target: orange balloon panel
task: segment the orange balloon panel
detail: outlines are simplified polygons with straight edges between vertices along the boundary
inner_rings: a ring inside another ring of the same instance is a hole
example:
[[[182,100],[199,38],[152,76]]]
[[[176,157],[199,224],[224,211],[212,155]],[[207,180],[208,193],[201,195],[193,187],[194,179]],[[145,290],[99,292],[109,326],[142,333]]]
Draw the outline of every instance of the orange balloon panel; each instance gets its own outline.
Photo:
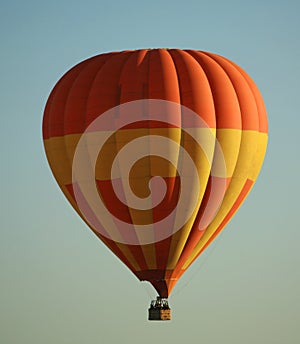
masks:
[[[73,207],[94,232],[128,267],[141,280],[147,280],[155,287],[161,297],[167,297],[182,274],[221,231],[241,205],[256,180],[262,165],[267,145],[267,116],[261,95],[251,78],[237,65],[221,56],[203,51],[168,49],[151,49],[102,54],[81,62],[65,74],[57,83],[50,95],[45,108],[43,123],[43,134],[45,149],[50,166],[60,187]]]

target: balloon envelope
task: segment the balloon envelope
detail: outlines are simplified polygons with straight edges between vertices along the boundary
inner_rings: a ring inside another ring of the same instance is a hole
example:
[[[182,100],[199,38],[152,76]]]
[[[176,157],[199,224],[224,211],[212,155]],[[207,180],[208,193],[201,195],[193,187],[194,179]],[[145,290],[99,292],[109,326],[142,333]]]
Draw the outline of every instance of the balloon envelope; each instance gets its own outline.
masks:
[[[46,154],[53,173],[61,189],[76,211],[94,232],[140,280],[147,280],[153,285],[161,297],[168,297],[179,278],[222,230],[240,206],[254,184],[262,165],[267,145],[267,116],[261,95],[251,78],[237,65],[225,58],[215,54],[200,51],[172,49],[141,50],[102,54],[83,61],[66,73],[58,82],[52,91],[46,105],[43,122],[43,137]]]

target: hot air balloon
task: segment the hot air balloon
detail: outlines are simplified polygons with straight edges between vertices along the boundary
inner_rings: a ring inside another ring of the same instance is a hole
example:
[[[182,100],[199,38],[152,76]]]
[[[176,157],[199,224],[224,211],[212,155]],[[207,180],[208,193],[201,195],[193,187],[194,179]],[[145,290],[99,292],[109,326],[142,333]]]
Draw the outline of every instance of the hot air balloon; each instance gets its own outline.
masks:
[[[43,138],[46,155],[55,179],[68,200],[80,216],[95,234],[135,275],[139,280],[150,282],[159,295],[149,308],[149,320],[169,320],[171,316],[167,299],[179,278],[220,233],[245,199],[259,174],[267,147],[267,116],[262,97],[252,79],[236,64],[221,56],[203,51],[171,49],[144,49],[140,50],[107,53],[92,57],[78,64],[67,72],[55,85],[46,104],[43,121]]]

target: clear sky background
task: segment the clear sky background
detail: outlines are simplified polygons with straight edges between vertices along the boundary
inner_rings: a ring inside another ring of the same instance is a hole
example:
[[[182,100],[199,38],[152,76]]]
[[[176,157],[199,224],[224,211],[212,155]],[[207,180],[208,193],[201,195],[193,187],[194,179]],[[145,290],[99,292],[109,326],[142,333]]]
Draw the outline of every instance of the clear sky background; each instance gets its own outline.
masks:
[[[169,343],[250,344],[296,344],[300,342],[299,328],[300,316],[300,251],[299,188],[300,162],[299,145],[300,71],[299,22],[300,2],[296,0],[208,1],[166,1],[162,0],[142,1],[61,0],[43,1],[1,0],[0,5],[0,86],[1,126],[0,145],[1,163],[0,194],[1,216],[0,239],[0,342],[4,344],[50,344],[149,343],[165,341]],[[67,202],[53,179],[45,157],[42,143],[41,126],[45,103],[52,88],[61,75],[78,62],[97,54],[112,51],[156,47],[172,47],[198,49],[218,53],[236,62],[247,71],[257,84],[264,98],[269,117],[270,138],[267,155],[261,174],[249,197],[222,234],[177,285],[170,300],[174,319],[170,322],[147,322],[147,310],[150,300],[155,294],[151,288],[139,282],[127,268],[92,234]]]

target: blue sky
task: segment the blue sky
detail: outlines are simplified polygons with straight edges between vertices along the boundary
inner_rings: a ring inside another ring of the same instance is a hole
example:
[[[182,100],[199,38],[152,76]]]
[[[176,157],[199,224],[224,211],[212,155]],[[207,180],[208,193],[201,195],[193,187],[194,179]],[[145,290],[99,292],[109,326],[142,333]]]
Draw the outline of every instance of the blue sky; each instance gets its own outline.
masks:
[[[156,338],[177,344],[183,342],[265,344],[298,343],[300,339],[298,328],[299,320],[300,259],[299,180],[300,171],[299,150],[300,103],[299,90],[300,69],[299,24],[300,3],[296,1],[155,1],[150,2],[134,1],[12,1],[1,1],[0,10],[0,40],[1,44],[0,85],[1,121],[0,152],[1,156],[0,299],[0,342],[10,344],[42,344],[151,343]],[[172,47],[198,49],[218,53],[236,62],[248,72],[258,85],[264,98],[269,117],[270,140],[266,159],[260,176],[250,196],[216,242],[179,282],[170,301],[174,315],[170,323],[148,323],[146,310],[153,293],[149,287],[140,283],[104,246],[86,227],[65,200],[52,176],[45,157],[42,142],[41,125],[44,106],[51,89],[64,72],[80,61],[99,53],[150,47]]]

